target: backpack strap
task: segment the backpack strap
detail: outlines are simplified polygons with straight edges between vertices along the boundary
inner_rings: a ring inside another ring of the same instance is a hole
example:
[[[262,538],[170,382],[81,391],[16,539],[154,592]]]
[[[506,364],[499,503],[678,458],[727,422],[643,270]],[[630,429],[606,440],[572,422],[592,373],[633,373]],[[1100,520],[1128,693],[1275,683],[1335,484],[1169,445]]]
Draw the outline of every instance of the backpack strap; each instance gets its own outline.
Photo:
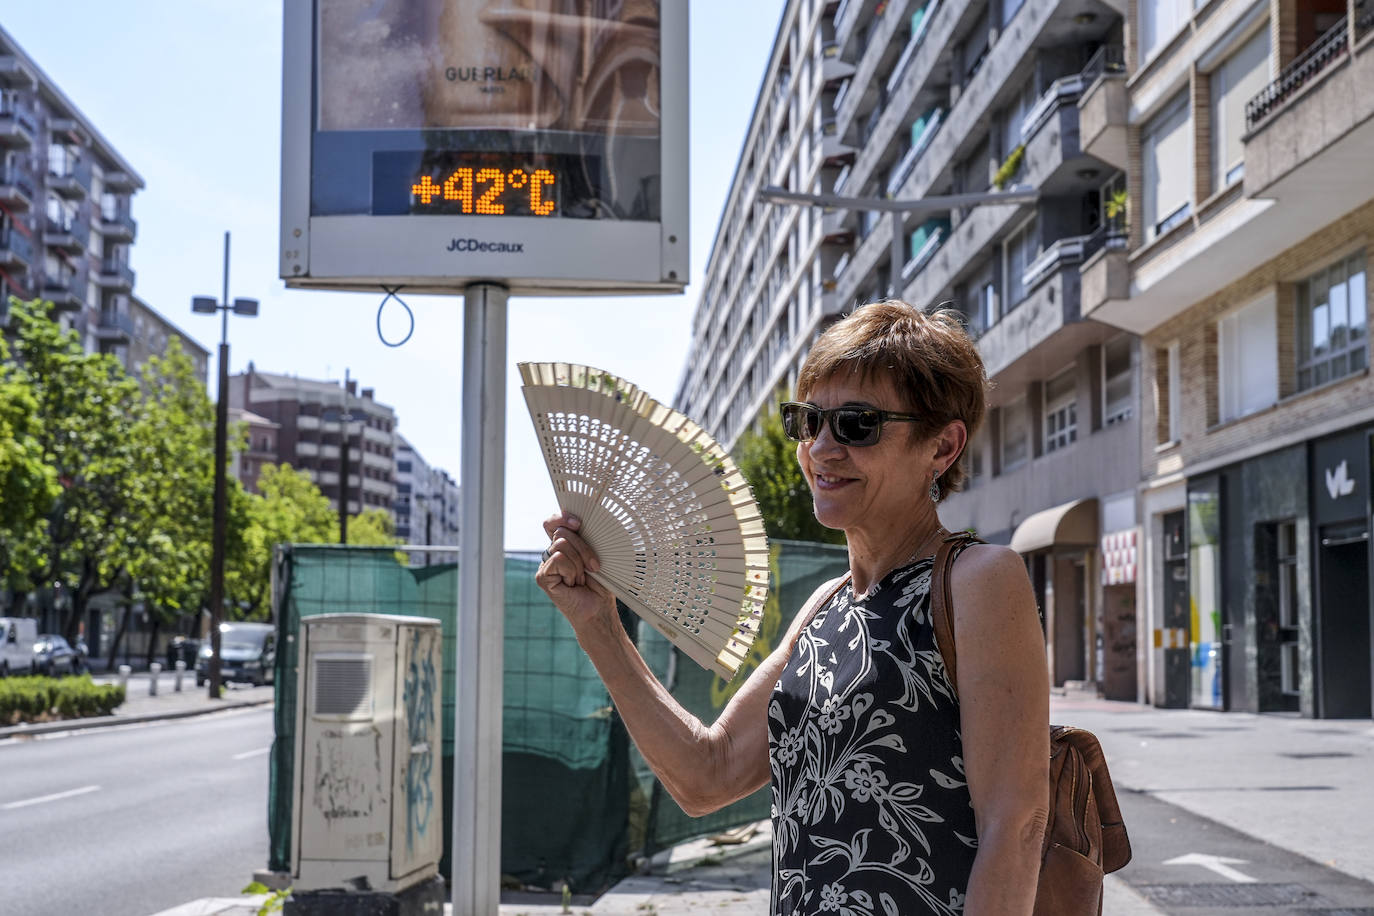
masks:
[[[953,601],[950,572],[957,554],[970,544],[987,543],[975,535],[962,531],[950,534],[941,543],[934,557],[930,587],[931,613],[936,642],[944,663],[947,679],[957,698],[957,658],[955,650],[955,635],[952,608]]]

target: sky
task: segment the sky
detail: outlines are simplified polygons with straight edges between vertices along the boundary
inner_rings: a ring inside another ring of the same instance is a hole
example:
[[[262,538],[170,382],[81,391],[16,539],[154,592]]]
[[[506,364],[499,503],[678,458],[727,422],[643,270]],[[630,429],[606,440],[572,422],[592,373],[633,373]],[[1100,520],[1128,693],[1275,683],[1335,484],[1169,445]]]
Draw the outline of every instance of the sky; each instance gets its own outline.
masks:
[[[260,299],[258,318],[230,317],[230,372],[242,372],[250,360],[261,370],[319,379],[343,379],[345,370],[398,412],[398,429],[429,462],[459,477],[462,297],[404,296],[415,315],[415,334],[404,346],[391,350],[377,339],[377,308],[384,295],[288,290],[277,276],[282,9],[280,0],[0,0],[0,24],[142,177],[147,187],[133,198],[138,233],[131,255],[138,295],[212,353],[209,376],[213,381],[220,319],[189,312],[193,295],[221,295],[224,231],[231,232],[230,296]],[[591,365],[628,379],[663,402],[671,402],[684,368],[693,313],[707,259],[785,0],[691,0],[690,63],[691,279],[684,296],[510,299],[505,541],[508,548],[543,547],[540,522],[557,507],[514,369],[517,361],[563,361]],[[401,310],[387,307],[382,325],[389,338],[402,337],[408,325]]]

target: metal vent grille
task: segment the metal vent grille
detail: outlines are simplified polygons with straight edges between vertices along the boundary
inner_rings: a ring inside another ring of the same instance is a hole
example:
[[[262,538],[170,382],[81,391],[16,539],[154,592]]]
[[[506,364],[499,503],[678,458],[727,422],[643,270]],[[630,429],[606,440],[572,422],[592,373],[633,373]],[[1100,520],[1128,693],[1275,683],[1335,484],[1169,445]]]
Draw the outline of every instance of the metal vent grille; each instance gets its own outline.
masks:
[[[316,656],[313,660],[314,708],[313,714],[317,716],[370,719],[372,715],[372,657],[368,655],[335,656]]]

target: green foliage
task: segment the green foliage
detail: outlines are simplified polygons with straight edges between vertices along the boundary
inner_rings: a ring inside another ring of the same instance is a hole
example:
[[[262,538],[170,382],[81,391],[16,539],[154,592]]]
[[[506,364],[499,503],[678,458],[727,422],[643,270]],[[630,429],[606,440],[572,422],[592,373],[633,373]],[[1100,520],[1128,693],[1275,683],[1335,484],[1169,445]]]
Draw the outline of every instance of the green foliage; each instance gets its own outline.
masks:
[[[783,431],[780,413],[768,411],[759,431],[749,430],[742,435],[735,446],[734,460],[749,483],[764,519],[765,531],[768,537],[838,544],[845,544],[843,532],[822,526],[815,518],[810,490],[797,461],[795,443],[787,439]]]
[[[1107,218],[1114,221],[1119,218],[1124,219],[1126,215],[1129,202],[1129,195],[1127,189],[1119,188],[1113,191],[1105,206],[1105,214]]]
[[[51,719],[85,718],[109,714],[125,701],[125,689],[119,685],[96,685],[87,674],[56,679],[37,676],[0,679],[0,724],[9,725]]]
[[[246,618],[264,617],[270,606],[269,594],[271,565],[275,545],[290,543],[338,543],[337,514],[331,504],[307,474],[297,471],[288,465],[268,465],[261,467],[258,479],[259,494],[246,493],[237,487],[228,507],[229,528],[236,540],[226,552],[226,594]]]
[[[244,887],[241,893],[247,895],[265,895],[265,899],[257,911],[257,916],[268,916],[272,913],[282,910],[285,901],[290,896],[292,891],[290,887],[275,891],[260,882],[255,881]]]
[[[389,513],[377,507],[369,507],[359,514],[350,517],[348,524],[348,541],[350,545],[361,546],[391,546],[400,544],[401,540],[394,535],[394,523]]]
[[[37,402],[18,368],[9,361],[9,348],[0,336],[0,587],[23,587],[27,576],[40,563],[37,551],[45,520],[60,493],[55,469],[46,463],[38,436]]]
[[[1024,144],[1020,144],[1012,150],[995,174],[992,183],[999,190],[1003,190],[1006,186],[1018,172],[1024,158],[1025,148]]]

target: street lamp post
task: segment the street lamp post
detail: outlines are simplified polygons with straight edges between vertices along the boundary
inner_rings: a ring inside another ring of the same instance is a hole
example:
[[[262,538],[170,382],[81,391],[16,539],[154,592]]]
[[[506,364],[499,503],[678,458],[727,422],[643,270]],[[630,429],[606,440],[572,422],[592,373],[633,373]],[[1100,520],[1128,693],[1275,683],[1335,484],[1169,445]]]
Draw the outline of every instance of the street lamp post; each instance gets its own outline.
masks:
[[[210,627],[211,653],[208,676],[208,694],[211,699],[218,699],[221,680],[221,645],[220,622],[224,600],[224,569],[227,520],[226,489],[229,345],[227,340],[228,312],[248,316],[257,316],[259,304],[257,300],[242,298],[229,301],[230,232],[226,231],[224,238],[224,263],[222,299],[217,302],[214,297],[198,296],[193,298],[192,311],[198,313],[221,313],[221,336],[218,352],[218,388],[216,410],[215,453],[210,596]]]
[[[1024,203],[1036,201],[1040,195],[1034,188],[1020,187],[1004,192],[977,192],[930,196],[914,199],[868,198],[853,198],[830,194],[815,194],[791,191],[775,186],[764,186],[759,193],[760,198],[770,203],[818,206],[830,209],[888,212],[891,223],[892,235],[890,245],[889,296],[899,299],[902,288],[902,270],[905,260],[903,253],[903,221],[906,216],[945,212],[964,206]]]

